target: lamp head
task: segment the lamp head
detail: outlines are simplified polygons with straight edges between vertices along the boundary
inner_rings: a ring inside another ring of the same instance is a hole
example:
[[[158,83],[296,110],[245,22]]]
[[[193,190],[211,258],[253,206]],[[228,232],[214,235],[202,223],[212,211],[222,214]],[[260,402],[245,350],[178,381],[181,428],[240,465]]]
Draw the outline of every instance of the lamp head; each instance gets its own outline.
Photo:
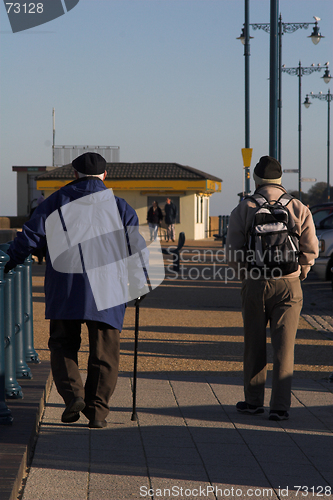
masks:
[[[246,41],[245,30],[245,26],[244,24],[241,32],[241,35],[235,39],[239,39],[244,46]],[[254,38],[255,37],[249,36],[249,40]]]
[[[328,63],[326,63],[326,69],[322,78],[324,81],[324,82],[328,84],[332,78],[332,76],[330,74],[328,66]]]
[[[320,19],[319,17],[313,16],[315,20],[315,25],[311,34],[308,38],[311,38],[312,42],[316,45],[318,44],[322,37],[323,38],[325,37],[323,36],[322,36],[319,30],[318,22]]]
[[[303,103],[306,108],[309,108],[312,103],[310,102],[309,95],[306,95],[306,97],[304,103]]]
[[[243,45],[245,44],[245,26],[243,26],[241,33],[242,34],[238,37],[236,39],[240,40]]]

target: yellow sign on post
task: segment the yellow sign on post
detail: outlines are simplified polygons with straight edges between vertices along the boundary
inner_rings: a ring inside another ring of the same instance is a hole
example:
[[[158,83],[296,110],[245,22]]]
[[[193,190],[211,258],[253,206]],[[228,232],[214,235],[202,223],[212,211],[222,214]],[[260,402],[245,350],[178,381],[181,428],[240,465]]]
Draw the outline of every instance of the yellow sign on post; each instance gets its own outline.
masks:
[[[251,148],[242,148],[243,164],[245,168],[247,168],[251,166],[252,152],[253,149]]]

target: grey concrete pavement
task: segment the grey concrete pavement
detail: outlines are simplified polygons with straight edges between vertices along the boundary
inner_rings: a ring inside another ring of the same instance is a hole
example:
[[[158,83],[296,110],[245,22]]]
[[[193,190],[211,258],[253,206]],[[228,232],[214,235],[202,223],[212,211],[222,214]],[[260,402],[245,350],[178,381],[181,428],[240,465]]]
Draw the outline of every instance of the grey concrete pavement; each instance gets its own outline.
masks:
[[[293,386],[291,420],[276,423],[268,420],[268,411],[259,416],[248,416],[237,413],[234,402],[243,398],[242,379],[237,377],[175,376],[171,374],[146,376],[138,378],[138,422],[131,421],[132,390],[130,376],[120,376],[108,419],[108,427],[102,430],[88,429],[84,415],[76,424],[62,425],[60,419],[64,406],[54,387],[51,391],[42,422],[33,460],[24,491],[23,500],[124,500],[146,498],[197,498],[224,499],[236,497],[266,499],[333,498],[333,478],[332,455],[333,436],[332,385],[326,381],[296,380]],[[266,391],[267,407],[271,391]]]
[[[302,315],[315,329],[326,334],[327,338],[333,339],[333,289],[331,293],[331,284],[328,282],[323,282],[318,279],[312,270],[303,284],[304,300]]]
[[[34,455],[21,498],[25,500],[80,500],[201,499],[227,500],[234,498],[253,499],[333,499],[333,466],[332,462],[333,436],[333,384],[328,383],[328,374],[332,371],[333,347],[328,326],[332,313],[330,284],[318,282],[313,275],[303,288],[305,299],[304,314],[315,321],[316,316],[327,323],[320,326],[318,322],[312,325],[301,317],[295,352],[295,376],[293,384],[291,416],[289,421],[273,422],[268,420],[270,386],[268,382],[265,401],[266,411],[263,415],[248,416],[237,413],[235,403],[243,398],[242,371],[242,324],[240,308],[240,282],[221,279],[218,270],[226,271],[221,263],[214,269],[207,247],[219,252],[219,246],[214,242],[186,242],[182,276],[177,277],[168,268],[165,282],[146,298],[140,309],[139,372],[137,391],[138,422],[131,422],[134,308],[130,306],[126,314],[121,346],[121,370],[106,429],[88,429],[84,415],[77,423],[65,425],[60,421],[64,405],[53,385],[45,408]],[[42,318],[42,297],[38,277],[35,289],[36,350],[47,360],[47,329]],[[86,365],[87,343],[83,337],[80,367]],[[268,362],[271,370],[270,344],[268,340]]]

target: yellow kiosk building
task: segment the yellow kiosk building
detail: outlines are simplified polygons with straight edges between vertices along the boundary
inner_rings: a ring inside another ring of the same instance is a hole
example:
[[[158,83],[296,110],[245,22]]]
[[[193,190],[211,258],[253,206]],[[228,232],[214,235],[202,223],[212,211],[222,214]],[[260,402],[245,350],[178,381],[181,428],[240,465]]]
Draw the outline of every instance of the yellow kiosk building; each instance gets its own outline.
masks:
[[[163,213],[166,200],[168,196],[177,207],[178,212],[176,224],[176,236],[183,230],[187,239],[202,239],[209,236],[209,200],[211,195],[216,192],[221,192],[222,179],[216,177],[188,166],[184,166],[177,163],[107,163],[107,176],[104,182],[107,187],[112,189],[115,195],[125,199],[137,212],[140,224],[146,224],[147,212],[153,201],[157,201]],[[49,170],[36,177],[37,190],[46,198],[60,188],[75,179],[71,164]],[[161,233],[162,237],[165,233],[165,226],[162,221]]]

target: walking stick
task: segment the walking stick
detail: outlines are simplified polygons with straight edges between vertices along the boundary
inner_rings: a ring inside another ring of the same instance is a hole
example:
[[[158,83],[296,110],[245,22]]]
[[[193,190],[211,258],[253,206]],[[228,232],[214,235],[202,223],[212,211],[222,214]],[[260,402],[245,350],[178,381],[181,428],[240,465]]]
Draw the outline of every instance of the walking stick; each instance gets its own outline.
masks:
[[[140,298],[136,299],[135,308],[135,334],[134,355],[134,359],[133,382],[133,403],[131,420],[133,421],[137,421],[136,404],[136,394],[137,372],[137,359],[138,341],[139,319],[139,312]]]
[[[133,401],[131,421],[137,421],[136,404],[136,396],[137,374],[137,359],[138,343],[139,321],[139,310],[140,302],[144,299],[145,295],[144,295],[137,298],[135,302],[135,335],[134,354],[134,358],[133,381]],[[139,255],[143,271],[144,271],[149,291],[152,291],[152,288],[149,277],[142,255],[141,251],[138,251]]]

